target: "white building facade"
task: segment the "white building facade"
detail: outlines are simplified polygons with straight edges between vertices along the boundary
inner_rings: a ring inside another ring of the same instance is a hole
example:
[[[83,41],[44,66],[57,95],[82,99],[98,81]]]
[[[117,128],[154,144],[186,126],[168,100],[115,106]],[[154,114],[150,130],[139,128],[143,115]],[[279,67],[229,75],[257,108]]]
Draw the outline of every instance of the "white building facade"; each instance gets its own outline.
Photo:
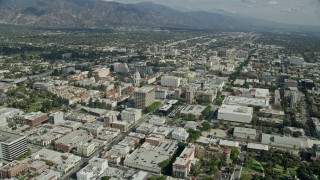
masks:
[[[142,115],[142,110],[140,109],[130,108],[128,108],[124,110],[121,113],[121,118],[123,121],[130,122],[136,122],[141,119]]]
[[[179,87],[181,83],[181,78],[173,76],[163,76],[161,79],[161,84],[162,86],[173,87]]]

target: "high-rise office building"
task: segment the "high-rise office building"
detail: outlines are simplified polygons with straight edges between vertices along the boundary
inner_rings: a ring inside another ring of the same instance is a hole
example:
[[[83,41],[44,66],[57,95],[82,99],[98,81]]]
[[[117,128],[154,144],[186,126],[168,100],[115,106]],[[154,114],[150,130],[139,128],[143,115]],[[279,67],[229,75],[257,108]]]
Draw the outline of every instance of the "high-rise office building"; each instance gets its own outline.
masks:
[[[26,136],[21,136],[13,133],[2,131],[0,129],[0,158],[10,161],[11,161],[27,152],[27,143]]]
[[[155,100],[155,87],[143,87],[137,90],[133,93],[134,96],[135,108],[140,109],[144,109],[152,104]]]

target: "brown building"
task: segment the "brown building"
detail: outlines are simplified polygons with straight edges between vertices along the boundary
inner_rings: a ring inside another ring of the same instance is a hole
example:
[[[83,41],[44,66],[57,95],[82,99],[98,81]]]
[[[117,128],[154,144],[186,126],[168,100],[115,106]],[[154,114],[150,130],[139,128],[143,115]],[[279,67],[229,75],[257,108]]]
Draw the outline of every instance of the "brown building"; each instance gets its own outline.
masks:
[[[0,171],[0,179],[12,178],[18,176],[20,174],[29,170],[29,167],[25,164],[18,161],[14,161],[2,167]]]
[[[123,132],[124,132],[128,131],[129,127],[129,124],[127,122],[123,121],[114,121],[113,123],[112,121],[111,127],[114,128],[118,129]]]
[[[145,138],[145,142],[147,142],[152,145],[155,146],[159,145],[164,142],[165,138],[163,135],[154,134],[150,134],[149,136]]]
[[[78,147],[81,144],[91,141],[93,137],[90,132],[89,132],[85,130],[76,130],[72,132],[55,141],[54,146],[55,149],[59,151],[65,152],[69,152],[74,148]]]
[[[38,174],[40,174],[47,170],[49,168],[44,161],[35,161],[31,162],[28,162],[30,167],[30,170],[35,173]]]
[[[36,126],[48,120],[48,118],[47,114],[39,112],[33,112],[28,114],[24,117],[25,119],[25,123],[30,126],[32,126],[30,127]]]

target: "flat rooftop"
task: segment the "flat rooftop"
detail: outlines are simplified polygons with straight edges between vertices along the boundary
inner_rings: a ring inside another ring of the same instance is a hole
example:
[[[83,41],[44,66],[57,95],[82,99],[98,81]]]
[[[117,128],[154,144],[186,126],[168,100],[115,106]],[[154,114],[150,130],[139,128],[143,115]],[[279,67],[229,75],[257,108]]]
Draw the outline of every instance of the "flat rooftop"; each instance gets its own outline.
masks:
[[[253,108],[251,107],[240,106],[234,105],[229,105],[223,104],[219,109],[219,113],[232,113],[236,115],[237,114],[241,114],[241,115],[245,114],[250,115],[253,113]]]
[[[54,142],[58,144],[62,144],[69,145],[67,144],[74,145],[78,144],[82,142],[86,142],[90,140],[92,140],[92,135],[88,132],[84,130],[76,130],[72,132],[59,139]]]
[[[188,106],[184,106],[181,110],[181,113],[184,114],[192,114],[198,116],[202,115],[202,112],[205,110],[206,106],[196,105],[186,105]]]
[[[18,140],[26,136],[23,136],[9,132],[4,131],[0,130],[0,143],[4,143],[8,144]]]
[[[145,169],[148,170],[152,168],[154,172],[159,173],[161,172],[161,167],[160,169],[159,163],[160,163],[169,158],[177,149],[178,141],[170,140],[166,140],[161,144],[157,146],[153,146],[148,143],[144,143],[140,148],[135,150],[132,154],[129,155],[127,159],[125,159],[125,164],[129,166],[130,167],[138,167],[143,170]]]
[[[235,127],[234,129],[234,133],[242,133],[256,135],[256,129],[246,128],[239,127]]]
[[[155,90],[155,87],[150,86],[147,86],[140,88],[133,92],[143,93],[147,93],[151,91]]]
[[[263,150],[268,151],[269,150],[269,146],[267,145],[252,143],[248,143],[247,147],[248,149]]]
[[[223,104],[234,105],[243,105],[248,106],[250,105],[255,106],[268,107],[269,105],[269,99],[252,98],[237,96],[228,96],[223,102]]]

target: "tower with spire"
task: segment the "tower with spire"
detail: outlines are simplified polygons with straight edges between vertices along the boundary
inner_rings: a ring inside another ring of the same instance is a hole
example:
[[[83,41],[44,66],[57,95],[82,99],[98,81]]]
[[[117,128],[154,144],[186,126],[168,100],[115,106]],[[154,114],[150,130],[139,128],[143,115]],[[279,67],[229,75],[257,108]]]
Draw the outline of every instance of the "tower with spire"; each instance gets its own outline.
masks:
[[[141,77],[139,72],[138,69],[135,69],[135,71],[133,75],[133,85],[137,87],[140,86]]]

